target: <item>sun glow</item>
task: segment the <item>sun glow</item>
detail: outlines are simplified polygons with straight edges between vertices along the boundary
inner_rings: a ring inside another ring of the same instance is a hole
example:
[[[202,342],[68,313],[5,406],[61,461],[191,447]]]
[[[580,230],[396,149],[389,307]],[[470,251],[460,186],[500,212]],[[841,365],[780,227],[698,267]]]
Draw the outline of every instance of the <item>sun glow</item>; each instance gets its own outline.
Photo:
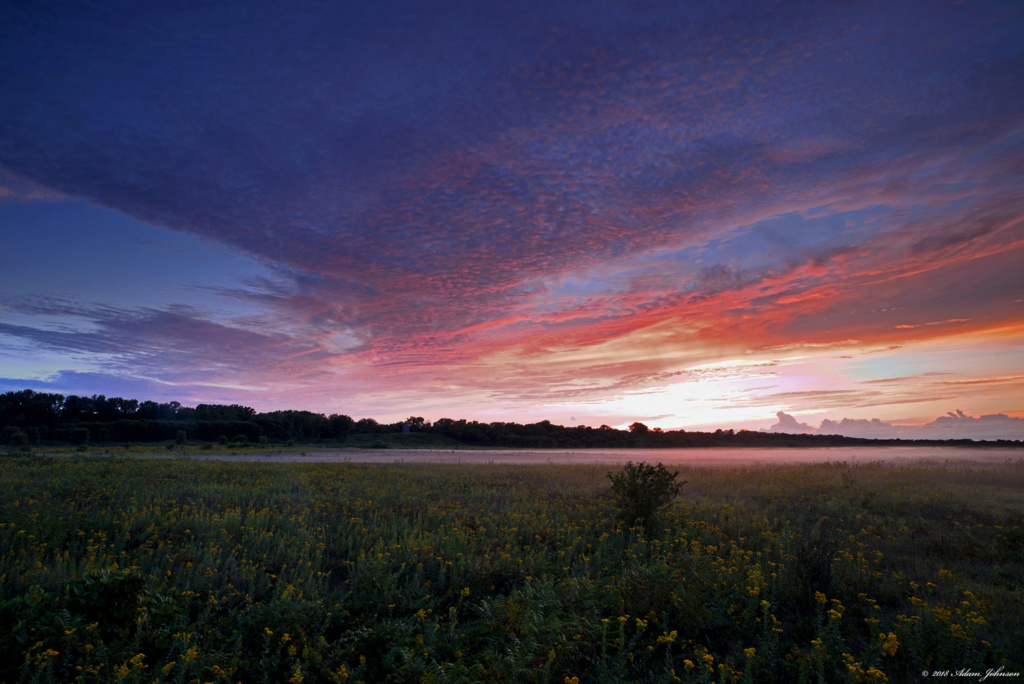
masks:
[[[829,345],[770,349],[741,358],[734,357],[663,372],[672,382],[657,381],[610,396],[572,404],[549,404],[545,409],[553,415],[583,415],[596,425],[602,422],[623,429],[635,420],[664,429],[765,428],[774,423],[780,411],[817,423],[826,418],[837,420],[846,417],[863,419],[878,418],[880,406],[909,422],[923,422],[970,403],[975,414],[1000,411],[1021,416],[1020,406],[1006,411],[1006,397],[1020,391],[1023,381],[1021,375],[1000,373],[1024,343],[1023,339],[983,332],[897,346],[863,345],[851,340],[843,346]],[[977,400],[966,396],[976,391]]]

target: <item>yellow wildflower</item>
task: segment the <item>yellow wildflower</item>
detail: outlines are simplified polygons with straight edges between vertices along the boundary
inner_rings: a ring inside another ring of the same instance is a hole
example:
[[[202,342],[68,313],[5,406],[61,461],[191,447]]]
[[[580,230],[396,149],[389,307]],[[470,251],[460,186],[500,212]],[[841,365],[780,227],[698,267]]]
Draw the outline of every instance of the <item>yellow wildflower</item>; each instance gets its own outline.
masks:
[[[884,654],[891,657],[896,654],[899,645],[897,637],[894,633],[890,632],[887,636],[884,633],[879,635],[882,640],[882,650]]]

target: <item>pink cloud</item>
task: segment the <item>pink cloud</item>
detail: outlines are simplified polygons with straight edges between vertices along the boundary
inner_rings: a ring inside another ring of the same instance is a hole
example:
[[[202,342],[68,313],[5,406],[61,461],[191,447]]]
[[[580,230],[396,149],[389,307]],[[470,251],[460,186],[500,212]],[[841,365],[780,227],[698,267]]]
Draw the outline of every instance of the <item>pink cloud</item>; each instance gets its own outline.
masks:
[[[856,419],[844,418],[838,421],[825,419],[817,430],[806,424],[797,422],[792,416],[782,412],[778,412],[778,422],[768,430],[774,432],[819,434],[824,435],[831,434],[872,439],[925,439],[1024,440],[1024,418],[1012,417],[1005,414],[990,414],[974,417],[957,410],[923,425],[901,425],[876,419]]]

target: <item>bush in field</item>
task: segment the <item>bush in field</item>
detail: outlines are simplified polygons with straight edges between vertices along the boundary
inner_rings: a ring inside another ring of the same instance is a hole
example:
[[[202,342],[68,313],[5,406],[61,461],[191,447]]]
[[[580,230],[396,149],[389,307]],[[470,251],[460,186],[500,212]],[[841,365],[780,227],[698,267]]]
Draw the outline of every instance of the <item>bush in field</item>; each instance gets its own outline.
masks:
[[[621,471],[607,475],[611,479],[617,517],[628,526],[643,526],[649,535],[653,530],[660,513],[668,507],[687,481],[677,482],[678,471],[670,473],[661,462],[654,466],[642,462],[635,464],[628,462]]]
[[[90,440],[90,431],[88,428],[80,427],[81,428],[76,428],[71,431],[70,438],[71,443],[76,445],[87,444]]]
[[[26,433],[19,430],[11,433],[9,440],[9,447],[13,450],[17,450],[26,451],[30,450],[30,441],[28,436]]]

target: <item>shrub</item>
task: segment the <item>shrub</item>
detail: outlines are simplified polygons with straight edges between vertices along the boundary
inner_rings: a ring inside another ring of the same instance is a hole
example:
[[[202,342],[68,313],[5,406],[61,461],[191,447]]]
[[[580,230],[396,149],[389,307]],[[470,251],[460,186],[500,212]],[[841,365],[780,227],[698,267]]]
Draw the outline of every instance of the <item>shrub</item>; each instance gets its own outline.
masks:
[[[668,507],[687,481],[677,482],[678,471],[670,473],[661,462],[654,466],[642,462],[635,464],[628,462],[620,472],[607,474],[611,481],[617,517],[628,526],[642,526],[649,535],[653,532],[660,513]]]
[[[29,438],[27,434],[19,430],[11,433],[9,440],[9,446],[13,449],[23,449],[29,446]]]
[[[79,427],[72,430],[70,434],[70,440],[72,444],[82,445],[88,443],[90,440],[90,429],[83,427]]]
[[[133,569],[119,569],[115,567],[93,572],[68,583],[66,605],[70,614],[83,616],[86,621],[99,623],[99,628],[108,638],[117,636],[119,629],[131,625],[139,611],[139,605],[144,595],[148,594],[147,582],[144,576]]]
[[[180,445],[185,445],[187,438],[187,434],[185,430],[177,430],[175,444]]]

